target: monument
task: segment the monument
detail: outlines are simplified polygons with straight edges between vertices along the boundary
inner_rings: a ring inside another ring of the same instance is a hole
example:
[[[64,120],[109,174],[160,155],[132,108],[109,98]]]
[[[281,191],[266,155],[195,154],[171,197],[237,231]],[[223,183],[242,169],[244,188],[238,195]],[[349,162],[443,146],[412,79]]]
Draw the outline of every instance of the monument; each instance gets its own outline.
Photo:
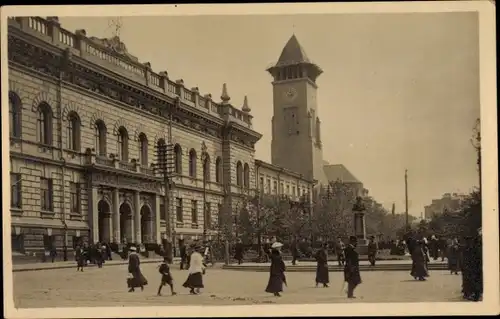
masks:
[[[352,208],[353,214],[354,236],[356,236],[358,240],[358,245],[357,250],[360,255],[367,255],[368,251],[368,244],[366,236],[365,211],[365,207],[362,196],[357,196],[354,203]]]

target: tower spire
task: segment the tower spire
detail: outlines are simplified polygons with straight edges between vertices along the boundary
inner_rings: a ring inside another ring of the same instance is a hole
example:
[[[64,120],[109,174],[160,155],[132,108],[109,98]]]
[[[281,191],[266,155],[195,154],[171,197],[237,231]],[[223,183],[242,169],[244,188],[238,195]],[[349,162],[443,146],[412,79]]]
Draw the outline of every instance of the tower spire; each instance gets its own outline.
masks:
[[[246,95],[245,95],[243,104],[242,109],[243,112],[247,113],[251,112],[251,109],[248,104],[248,99]]]

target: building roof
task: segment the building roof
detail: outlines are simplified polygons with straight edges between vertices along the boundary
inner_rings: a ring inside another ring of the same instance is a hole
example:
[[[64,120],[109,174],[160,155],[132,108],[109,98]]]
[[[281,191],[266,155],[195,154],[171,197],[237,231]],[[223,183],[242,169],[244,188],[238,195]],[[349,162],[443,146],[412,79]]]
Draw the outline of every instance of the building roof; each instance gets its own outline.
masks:
[[[295,35],[292,36],[288,41],[283,49],[281,54],[278,60],[277,65],[286,65],[302,63],[311,63],[304,50],[298,41]]]
[[[345,183],[360,184],[362,183],[343,165],[341,164],[334,164],[332,165],[325,165],[324,167],[324,171],[328,181],[332,182],[335,181],[340,180]]]

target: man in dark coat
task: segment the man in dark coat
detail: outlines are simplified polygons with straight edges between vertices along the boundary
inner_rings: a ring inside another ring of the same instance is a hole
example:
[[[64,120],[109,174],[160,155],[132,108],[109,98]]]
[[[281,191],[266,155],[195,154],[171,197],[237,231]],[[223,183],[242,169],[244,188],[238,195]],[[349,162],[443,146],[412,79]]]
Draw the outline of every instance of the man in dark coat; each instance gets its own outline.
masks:
[[[412,265],[411,276],[421,281],[425,281],[428,276],[427,264],[426,257],[427,257],[424,251],[424,242],[420,240],[413,244],[412,257],[413,263]]]
[[[269,254],[269,258],[271,259],[270,274],[268,284],[265,290],[266,292],[275,294],[274,296],[280,297],[280,294],[283,290],[283,283],[287,284],[286,283],[285,270],[285,265],[280,252],[281,248],[283,245],[278,242],[274,242],[271,247],[271,251]]]
[[[460,266],[460,248],[458,244],[458,239],[453,239],[452,243],[448,249],[447,257],[448,259],[448,270],[449,268],[451,274],[459,275],[458,274],[458,273]]]
[[[375,266],[376,261],[376,257],[378,250],[378,245],[375,240],[374,236],[371,236],[370,239],[368,246],[368,259],[370,263],[371,266]]]
[[[354,291],[357,286],[362,282],[359,269],[359,255],[356,250],[357,244],[357,238],[354,236],[350,236],[348,245],[344,250],[345,259],[344,274],[344,281],[348,283],[347,296],[349,298],[354,298]]]
[[[83,267],[85,266],[86,258],[85,251],[79,246],[77,246],[75,252],[75,257],[77,264],[77,271],[79,271],[83,272]]]
[[[140,287],[142,292],[144,290],[144,286],[148,284],[147,280],[143,275],[140,269],[140,261],[139,256],[136,252],[137,248],[133,246],[129,248],[130,252],[128,266],[128,271],[133,277],[128,279],[129,292],[135,291],[135,288]]]
[[[327,254],[328,244],[326,243],[324,244],[323,244],[322,248],[317,251],[316,254],[315,258],[317,262],[316,279],[315,278],[316,286],[316,287],[321,283],[324,287],[328,287],[329,279],[328,262],[327,264],[328,258],[328,252]]]
[[[244,249],[243,244],[240,238],[239,237],[235,246],[235,253],[234,257],[236,261],[237,260],[239,266],[242,263],[243,259],[243,251]]]

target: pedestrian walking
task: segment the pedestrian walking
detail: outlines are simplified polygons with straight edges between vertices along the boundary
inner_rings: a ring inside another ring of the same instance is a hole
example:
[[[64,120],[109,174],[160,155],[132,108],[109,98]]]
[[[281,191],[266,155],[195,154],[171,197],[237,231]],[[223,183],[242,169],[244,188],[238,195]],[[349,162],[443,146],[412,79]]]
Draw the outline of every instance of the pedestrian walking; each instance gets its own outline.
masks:
[[[173,278],[170,272],[170,268],[168,264],[169,258],[168,256],[164,256],[164,258],[163,262],[159,267],[159,271],[162,276],[160,285],[158,289],[157,295],[161,297],[161,291],[163,287],[163,286],[167,285],[169,286],[171,291],[171,295],[175,295],[178,294],[174,291],[173,282]]]
[[[140,259],[137,253],[137,247],[131,246],[129,250],[130,252],[128,266],[128,271],[132,276],[132,278],[128,278],[127,281],[129,292],[134,292],[136,288],[140,287],[142,292],[144,290],[144,286],[148,284],[147,279],[143,275],[140,269]]]
[[[300,253],[299,250],[298,245],[296,240],[294,239],[292,242],[291,247],[292,261],[292,265],[296,265],[297,260],[298,261]]]
[[[424,251],[424,242],[421,240],[417,240],[414,244],[412,252],[412,259],[413,263],[411,272],[411,276],[420,281],[425,281],[427,276],[429,276],[427,268],[427,263],[426,259],[427,257]]]
[[[452,243],[448,249],[448,257],[447,255],[448,263],[448,270],[449,268],[451,274],[459,275],[458,274],[458,272],[460,268],[460,249],[458,243],[458,239],[454,238],[452,242]]]
[[[239,237],[235,246],[235,253],[234,257],[236,261],[237,259],[238,265],[241,265],[242,261],[243,261],[244,253],[243,251],[244,249],[242,241]]]
[[[190,255],[189,268],[189,274],[186,280],[182,286],[190,289],[189,294],[199,294],[201,288],[204,288],[203,279],[203,274],[206,267],[203,261],[203,257],[201,254],[202,248],[200,245],[196,245],[193,250],[192,254]]]
[[[376,262],[376,257],[378,250],[378,245],[375,240],[374,236],[371,236],[370,239],[368,246],[368,259],[370,263],[371,266],[375,266]]]
[[[319,284],[323,284],[323,287],[328,287],[329,282],[328,259],[328,252],[327,254],[328,244],[324,243],[321,248],[317,251],[315,257],[317,264],[316,276],[315,283],[316,281],[316,286],[317,288]]]
[[[283,284],[286,284],[285,270],[286,270],[284,262],[281,255],[281,248],[284,245],[278,242],[274,242],[271,246],[271,252],[269,253],[269,257],[271,261],[269,281],[265,290],[266,292],[275,294],[274,296],[280,297],[280,294],[283,290]]]
[[[77,271],[79,271],[83,272],[83,268],[85,265],[86,260],[85,251],[79,246],[77,246],[75,252],[75,257],[77,264]]]
[[[359,255],[356,251],[357,243],[357,236],[350,236],[348,245],[344,250],[345,257],[344,276],[344,281],[347,282],[347,298],[356,298],[354,295],[354,291],[357,286],[362,283],[359,267]]]

